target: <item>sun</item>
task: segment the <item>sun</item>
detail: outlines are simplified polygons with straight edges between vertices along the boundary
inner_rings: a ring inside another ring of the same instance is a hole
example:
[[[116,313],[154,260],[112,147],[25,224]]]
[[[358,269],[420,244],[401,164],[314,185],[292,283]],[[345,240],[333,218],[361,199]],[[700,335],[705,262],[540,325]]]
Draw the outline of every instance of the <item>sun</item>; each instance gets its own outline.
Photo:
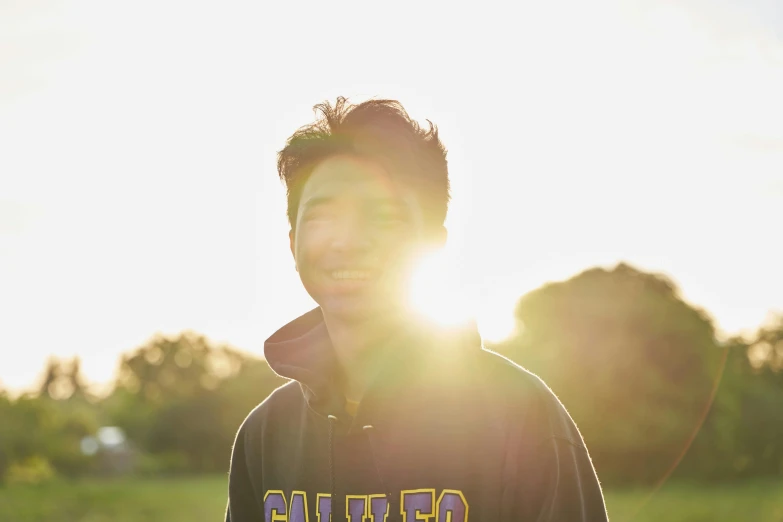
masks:
[[[499,288],[484,292],[477,296],[470,292],[463,275],[459,273],[455,256],[446,249],[441,249],[423,253],[416,264],[411,280],[409,292],[409,305],[415,313],[443,327],[459,327],[475,320],[483,339],[492,342],[500,342],[513,334],[515,326],[513,314],[513,300],[498,298],[503,289]]]
[[[446,327],[456,327],[471,320],[472,314],[467,305],[464,293],[460,289],[460,278],[457,273],[456,267],[443,248],[421,254],[418,260],[411,279],[409,295],[409,304],[413,311],[429,320]]]
[[[490,298],[485,298],[482,305],[477,312],[476,319],[478,327],[483,339],[490,342],[499,343],[509,338],[517,332],[517,322],[514,316],[514,309],[518,296],[501,295]]]

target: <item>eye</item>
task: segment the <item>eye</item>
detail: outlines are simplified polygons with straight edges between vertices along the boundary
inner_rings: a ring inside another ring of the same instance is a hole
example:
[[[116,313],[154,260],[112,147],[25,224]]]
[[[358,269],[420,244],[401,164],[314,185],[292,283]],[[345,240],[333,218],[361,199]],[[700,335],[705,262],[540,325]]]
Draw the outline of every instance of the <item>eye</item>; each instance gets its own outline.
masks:
[[[327,209],[322,208],[318,208],[306,212],[304,217],[305,221],[326,221],[332,219],[335,214]]]
[[[378,223],[385,225],[391,225],[403,223],[405,221],[404,217],[400,212],[392,210],[380,210],[373,215],[373,220]]]

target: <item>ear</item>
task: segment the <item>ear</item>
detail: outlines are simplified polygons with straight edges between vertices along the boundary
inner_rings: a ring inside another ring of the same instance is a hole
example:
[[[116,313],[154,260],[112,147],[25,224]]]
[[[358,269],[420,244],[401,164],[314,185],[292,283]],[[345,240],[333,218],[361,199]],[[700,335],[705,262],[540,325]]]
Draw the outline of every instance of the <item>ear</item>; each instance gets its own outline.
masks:
[[[295,234],[292,228],[290,231],[289,229],[289,245],[291,253],[294,258],[296,271],[298,272],[298,265],[296,264],[295,243]]]

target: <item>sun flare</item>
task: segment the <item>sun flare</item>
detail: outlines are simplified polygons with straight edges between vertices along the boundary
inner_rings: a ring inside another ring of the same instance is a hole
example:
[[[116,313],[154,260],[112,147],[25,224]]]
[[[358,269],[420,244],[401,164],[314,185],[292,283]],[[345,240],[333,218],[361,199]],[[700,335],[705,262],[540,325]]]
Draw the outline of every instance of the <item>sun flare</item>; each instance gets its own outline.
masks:
[[[484,306],[481,306],[477,313],[476,321],[480,332],[484,340],[497,343],[506,340],[515,333],[517,326],[514,316],[514,306],[517,298],[499,298],[497,299],[487,299]]]
[[[472,315],[467,305],[464,294],[460,291],[459,284],[460,279],[456,272],[456,268],[443,249],[424,253],[418,261],[411,280],[410,294],[410,305],[415,312],[442,326],[455,327],[470,320]]]
[[[416,265],[411,282],[409,301],[411,308],[418,314],[443,327],[458,327],[472,321],[476,322],[483,338],[491,342],[498,342],[507,338],[514,332],[513,301],[506,299],[491,298],[484,296],[471,296],[457,268],[457,260],[446,248],[423,254]]]

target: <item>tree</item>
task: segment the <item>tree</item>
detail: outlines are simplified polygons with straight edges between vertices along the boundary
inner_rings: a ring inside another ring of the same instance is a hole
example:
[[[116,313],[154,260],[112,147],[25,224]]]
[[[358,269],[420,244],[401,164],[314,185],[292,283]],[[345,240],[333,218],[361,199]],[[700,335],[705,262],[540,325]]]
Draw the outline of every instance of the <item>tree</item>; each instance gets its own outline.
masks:
[[[82,401],[65,401],[53,400],[46,396],[24,396],[11,400],[4,396],[0,397],[0,481],[11,466],[23,466],[30,461],[44,462],[52,465],[57,472],[67,476],[75,476],[90,470],[91,460],[80,452],[80,442],[84,436],[94,433],[99,423],[96,409],[91,405]]]
[[[204,337],[193,332],[185,332],[175,337],[157,336],[131,354],[123,357],[115,390],[106,404],[114,423],[123,428],[131,439],[145,451],[156,456],[162,468],[197,471],[224,470],[228,464],[234,436],[243,418],[275,388],[284,382],[271,371],[266,362],[229,347],[213,345]]]
[[[687,446],[709,404],[711,393],[722,360],[712,323],[705,313],[684,302],[674,284],[663,276],[643,273],[625,264],[620,264],[612,270],[590,269],[567,281],[549,284],[524,296],[519,302],[516,311],[519,332],[513,339],[496,347],[544,379],[562,400],[581,429],[602,479],[654,481],[668,470]]]
[[[743,386],[738,389],[741,415],[739,425],[743,428],[740,434],[735,460],[736,469],[742,475],[783,475],[783,315],[779,315],[759,330],[747,349],[747,356],[743,362],[741,377]]]
[[[131,354],[122,358],[117,383],[117,387],[128,391],[143,398],[150,403],[161,403],[177,398],[192,396],[208,384],[212,378],[211,357],[215,350],[204,337],[193,332],[184,332],[178,336],[171,338],[160,335],[155,336],[147,343]]]
[[[63,400],[73,398],[83,399],[88,397],[87,389],[81,371],[81,360],[77,357],[64,361],[60,360],[55,357],[50,357],[47,362],[38,391],[38,395],[56,400]]]
[[[767,369],[774,373],[783,372],[783,313],[770,318],[767,324],[761,327],[755,337],[754,341],[749,348],[749,356],[751,365],[757,370]]]
[[[68,368],[65,374],[69,384],[69,388],[71,389],[71,398],[76,398],[81,399],[88,398],[89,395],[85,381],[81,372],[81,361],[79,357],[75,357],[68,363]]]
[[[44,370],[41,384],[39,388],[39,395],[44,396],[53,397],[53,395],[57,395],[57,382],[62,374],[61,363],[56,357],[49,357],[46,366]]]

